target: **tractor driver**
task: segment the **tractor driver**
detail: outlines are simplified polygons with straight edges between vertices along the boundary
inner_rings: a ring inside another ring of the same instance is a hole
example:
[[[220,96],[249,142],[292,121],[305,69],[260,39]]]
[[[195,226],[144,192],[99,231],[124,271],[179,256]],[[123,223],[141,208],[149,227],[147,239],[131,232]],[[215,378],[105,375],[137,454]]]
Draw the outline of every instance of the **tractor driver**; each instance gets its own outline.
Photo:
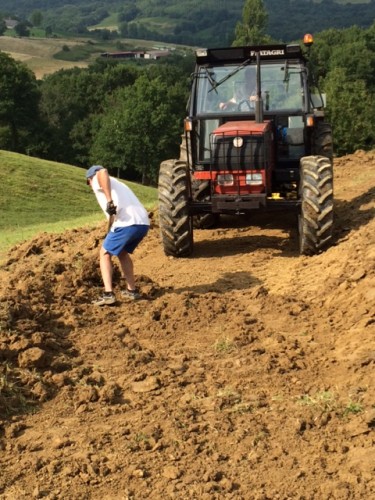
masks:
[[[245,70],[245,80],[240,82],[236,81],[234,84],[233,94],[232,98],[225,102],[220,102],[219,107],[222,110],[232,111],[237,110],[246,110],[255,108],[256,92],[256,71],[255,67],[250,67]],[[243,107],[239,104],[244,103]]]

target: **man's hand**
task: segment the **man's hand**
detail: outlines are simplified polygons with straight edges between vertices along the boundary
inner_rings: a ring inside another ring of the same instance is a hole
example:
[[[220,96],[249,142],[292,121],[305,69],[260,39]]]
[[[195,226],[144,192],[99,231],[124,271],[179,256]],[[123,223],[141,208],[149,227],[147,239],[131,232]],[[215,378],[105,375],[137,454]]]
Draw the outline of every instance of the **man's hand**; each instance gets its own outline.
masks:
[[[114,204],[112,200],[107,203],[106,211],[110,216],[115,215],[116,215],[117,211],[117,207]]]

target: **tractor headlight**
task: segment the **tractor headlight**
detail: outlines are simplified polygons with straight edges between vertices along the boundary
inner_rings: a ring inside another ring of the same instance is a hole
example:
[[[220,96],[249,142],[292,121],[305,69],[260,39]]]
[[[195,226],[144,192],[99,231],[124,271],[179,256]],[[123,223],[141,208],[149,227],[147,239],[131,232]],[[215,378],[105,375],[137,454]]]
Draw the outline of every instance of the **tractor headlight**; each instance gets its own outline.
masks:
[[[233,143],[234,147],[239,148],[241,148],[243,145],[243,138],[239,136],[238,136],[233,139]]]
[[[199,49],[197,49],[196,52],[196,56],[199,57],[207,57],[208,53],[207,49],[203,48]]]
[[[217,177],[217,181],[218,185],[223,186],[232,186],[234,183],[234,179],[232,174],[219,174]]]
[[[246,184],[255,186],[256,185],[262,185],[263,183],[262,173],[253,173],[251,174],[246,174]]]

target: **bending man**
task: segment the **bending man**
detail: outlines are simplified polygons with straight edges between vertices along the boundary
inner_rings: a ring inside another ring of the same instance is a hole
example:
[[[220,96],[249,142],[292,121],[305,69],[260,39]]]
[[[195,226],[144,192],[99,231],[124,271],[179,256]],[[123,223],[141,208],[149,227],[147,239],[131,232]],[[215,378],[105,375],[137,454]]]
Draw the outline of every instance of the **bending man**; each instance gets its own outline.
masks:
[[[126,281],[126,286],[121,295],[138,300],[141,296],[136,287],[132,260],[130,256],[148,232],[150,223],[146,210],[129,187],[109,175],[107,170],[99,165],[94,165],[87,170],[86,174],[87,184],[91,186],[99,204],[109,220],[109,230],[103,242],[100,252],[100,267],[104,288],[103,295],[93,303],[98,306],[115,304],[116,300],[113,290],[112,278],[113,274],[112,256],[118,256],[122,275]]]

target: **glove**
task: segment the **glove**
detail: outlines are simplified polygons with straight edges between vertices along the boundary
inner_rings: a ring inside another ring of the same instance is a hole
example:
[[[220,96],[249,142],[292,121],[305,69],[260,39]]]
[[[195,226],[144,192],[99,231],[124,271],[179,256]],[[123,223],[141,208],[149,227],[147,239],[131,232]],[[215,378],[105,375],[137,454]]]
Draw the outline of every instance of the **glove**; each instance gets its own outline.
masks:
[[[117,211],[117,207],[114,204],[112,200],[107,203],[106,211],[110,216],[112,215],[116,215]]]

